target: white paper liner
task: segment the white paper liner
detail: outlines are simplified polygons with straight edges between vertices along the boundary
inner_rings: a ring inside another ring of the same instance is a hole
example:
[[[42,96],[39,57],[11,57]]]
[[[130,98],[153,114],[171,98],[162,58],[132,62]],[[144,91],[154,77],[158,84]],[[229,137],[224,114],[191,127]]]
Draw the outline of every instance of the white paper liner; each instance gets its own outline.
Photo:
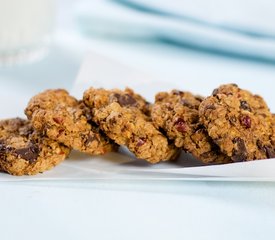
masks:
[[[110,153],[103,156],[89,156],[77,152],[73,152],[70,157],[58,166],[51,170],[34,176],[12,176],[4,173],[0,173],[0,182],[13,181],[63,181],[72,180],[76,181],[99,180],[175,180],[194,180],[199,181],[203,180],[212,181],[275,181],[275,159],[263,160],[229,164],[223,165],[214,165],[204,166],[197,160],[193,158],[188,154],[182,153],[177,161],[171,162],[165,162],[153,165],[141,160],[136,159],[125,151],[122,153]]]

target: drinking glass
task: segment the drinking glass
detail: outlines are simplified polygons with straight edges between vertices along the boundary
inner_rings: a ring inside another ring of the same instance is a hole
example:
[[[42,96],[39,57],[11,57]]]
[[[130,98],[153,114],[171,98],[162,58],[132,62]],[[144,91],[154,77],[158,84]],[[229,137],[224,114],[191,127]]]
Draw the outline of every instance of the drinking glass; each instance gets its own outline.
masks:
[[[55,11],[55,0],[0,0],[0,65],[12,65],[21,62],[26,62],[38,59],[45,55],[49,44],[54,25]]]

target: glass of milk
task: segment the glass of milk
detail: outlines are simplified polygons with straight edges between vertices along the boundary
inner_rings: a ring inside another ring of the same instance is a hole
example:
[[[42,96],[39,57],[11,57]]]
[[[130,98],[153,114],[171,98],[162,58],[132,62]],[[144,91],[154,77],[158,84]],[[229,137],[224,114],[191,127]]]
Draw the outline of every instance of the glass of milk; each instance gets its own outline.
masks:
[[[47,51],[47,47],[49,43],[54,24],[55,12],[55,0],[0,0],[0,65],[12,65],[19,62],[27,62],[41,58]]]

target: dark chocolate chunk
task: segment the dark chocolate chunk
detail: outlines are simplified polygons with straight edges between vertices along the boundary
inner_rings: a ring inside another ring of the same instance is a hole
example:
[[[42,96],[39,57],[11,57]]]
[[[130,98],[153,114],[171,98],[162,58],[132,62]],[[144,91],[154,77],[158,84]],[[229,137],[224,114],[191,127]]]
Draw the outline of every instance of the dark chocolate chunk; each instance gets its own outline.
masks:
[[[6,151],[6,147],[2,141],[0,139],[0,158],[4,158]]]
[[[275,152],[273,148],[267,146],[263,147],[265,148],[266,152],[268,158],[275,158]]]
[[[201,102],[205,99],[203,97],[199,96],[195,96],[195,99],[200,102]]]
[[[34,144],[32,144],[28,147],[14,150],[15,154],[19,155],[17,156],[24,159],[30,162],[35,162],[37,159],[39,155],[39,149],[38,145]]]
[[[258,148],[266,154],[267,158],[275,158],[275,149],[274,151],[273,147],[264,145],[260,140],[257,140],[257,144]]]
[[[122,106],[135,106],[137,105],[137,101],[130,95],[129,94],[125,94],[121,95],[116,93],[115,95],[114,93],[114,96],[119,104]]]
[[[212,93],[213,96],[216,96],[218,93],[218,89],[214,89]]]
[[[251,109],[248,103],[246,102],[248,101],[241,100],[240,103],[240,108],[244,110],[246,110],[251,112]]]
[[[172,93],[174,95],[180,95],[184,94],[184,92],[177,90],[173,90]]]
[[[232,159],[234,162],[241,162],[246,160],[247,158],[247,151],[244,140],[238,137],[233,140],[233,144],[234,142],[237,146],[237,148],[234,148],[233,152]]]
[[[181,99],[180,103],[184,106],[188,107],[189,108],[195,108],[195,106],[191,104],[188,100],[184,99]]]

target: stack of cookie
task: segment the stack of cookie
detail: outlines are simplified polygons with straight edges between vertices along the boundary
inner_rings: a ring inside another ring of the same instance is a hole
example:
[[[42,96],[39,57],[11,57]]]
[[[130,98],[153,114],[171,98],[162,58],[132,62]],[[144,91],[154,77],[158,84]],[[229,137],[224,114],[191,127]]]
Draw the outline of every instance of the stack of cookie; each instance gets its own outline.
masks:
[[[118,149],[119,145],[125,146],[138,158],[153,163],[176,159],[181,149],[192,154],[202,162],[215,164],[271,158],[275,157],[275,117],[270,112],[263,98],[241,89],[235,84],[221,86],[213,92],[212,96],[205,98],[186,92],[175,90],[168,92],[163,92],[156,95],[154,104],[148,103],[144,98],[128,88],[123,91],[118,89],[110,90],[89,88],[84,94],[83,100],[79,101],[70,95],[64,90],[48,90],[33,97],[25,110],[28,120],[18,118],[0,121],[0,169],[14,175],[33,175],[52,168],[65,159],[69,155],[71,148],[92,155],[101,155]]]
[[[160,93],[156,95],[155,103],[152,108],[151,116],[154,123],[159,129],[163,129],[167,135],[169,139],[174,140],[175,145],[191,153],[197,158],[206,163],[227,163],[271,158],[275,158],[275,143],[274,139],[275,135],[275,117],[271,114],[267,105],[261,97],[241,89],[235,84],[223,85],[213,91],[212,95],[206,98],[195,96],[188,92],[174,91],[167,93]]]

